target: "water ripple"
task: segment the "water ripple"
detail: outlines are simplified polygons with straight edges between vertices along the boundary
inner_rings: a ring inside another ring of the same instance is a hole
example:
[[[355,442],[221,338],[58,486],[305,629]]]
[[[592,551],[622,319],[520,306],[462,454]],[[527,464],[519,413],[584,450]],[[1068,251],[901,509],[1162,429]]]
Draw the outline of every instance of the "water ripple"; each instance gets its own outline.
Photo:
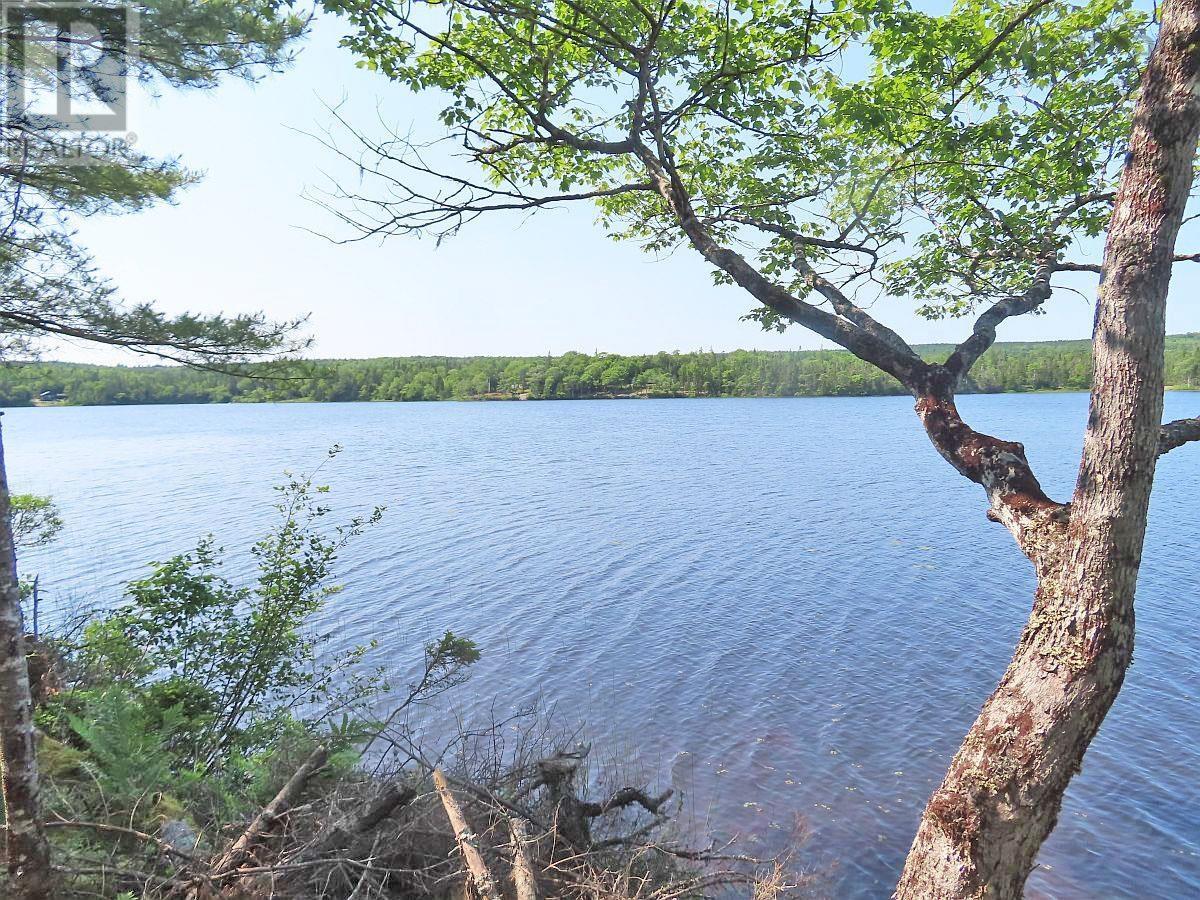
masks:
[[[347,449],[327,474],[338,509],[347,515],[387,503],[385,522],[352,547],[338,565],[346,589],[315,625],[338,648],[379,639],[370,661],[408,675],[424,641],[446,627],[471,636],[485,651],[472,686],[452,699],[465,713],[480,715],[541,695],[590,725],[614,755],[635,746],[652,773],[691,788],[691,813],[767,847],[788,835],[797,812],[812,826],[809,862],[829,870],[835,897],[884,897],[897,874],[925,799],[1006,663],[1030,603],[1032,576],[1003,530],[985,522],[975,490],[936,459],[902,398],[522,404],[370,404],[12,410],[4,419],[11,481],[17,489],[54,494],[69,522],[60,545],[22,561],[26,571],[40,571],[56,605],[116,603],[121,583],[211,531],[231,553],[229,575],[244,576],[252,563],[244,549],[271,522],[271,486],[283,469],[310,469],[334,441]],[[1195,627],[1200,455],[1181,451],[1162,460],[1140,586],[1137,661],[1076,782],[1028,888],[1031,899],[1200,896],[1200,681],[1200,632]],[[963,397],[961,406],[977,427],[1022,440],[1053,495],[1070,493],[1087,403],[1082,395]],[[1168,414],[1187,414],[1187,396],[1170,395]]]

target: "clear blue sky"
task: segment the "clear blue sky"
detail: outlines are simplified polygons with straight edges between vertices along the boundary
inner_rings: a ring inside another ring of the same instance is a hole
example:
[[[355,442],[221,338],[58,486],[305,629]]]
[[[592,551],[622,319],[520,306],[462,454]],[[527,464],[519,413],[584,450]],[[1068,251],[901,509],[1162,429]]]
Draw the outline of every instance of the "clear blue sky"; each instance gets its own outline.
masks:
[[[311,312],[311,330],[318,340],[312,355],[331,357],[560,353],[569,350],[627,352],[713,348],[795,349],[823,346],[822,341],[798,328],[772,335],[738,319],[754,303],[737,288],[713,286],[706,265],[687,248],[662,261],[605,238],[586,205],[546,211],[531,218],[497,216],[478,221],[441,245],[411,238],[337,246],[306,231],[338,232],[331,215],[300,196],[338,166],[329,151],[307,136],[329,122],[323,103],[345,99],[349,117],[369,125],[379,114],[390,124],[428,129],[436,107],[434,97],[417,97],[355,67],[351,55],[337,47],[339,22],[319,21],[292,69],[255,85],[231,82],[212,92],[165,92],[160,99],[133,98],[129,121],[144,149],[180,156],[188,166],[207,173],[202,183],[184,193],[179,204],[120,218],[98,217],[82,224],[81,237],[128,299],[152,299],[167,311],[262,311],[281,319]],[[1062,292],[1048,314],[1006,324],[1001,340],[1088,337],[1092,314],[1089,300]],[[966,334],[969,322],[926,323],[898,303],[873,311],[914,341],[952,340]],[[1169,325],[1172,332],[1200,330],[1200,308],[1194,301],[1196,275],[1178,271]],[[80,361],[134,362],[127,356],[82,345],[62,345],[46,356]]]

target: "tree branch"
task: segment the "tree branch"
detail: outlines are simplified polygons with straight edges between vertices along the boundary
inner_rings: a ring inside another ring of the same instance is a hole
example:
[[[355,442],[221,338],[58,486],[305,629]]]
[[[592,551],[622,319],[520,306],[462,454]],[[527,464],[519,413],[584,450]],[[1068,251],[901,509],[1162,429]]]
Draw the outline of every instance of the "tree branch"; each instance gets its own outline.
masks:
[[[1012,34],[1038,12],[1051,4],[1054,0],[1035,0],[1031,4],[1014,17],[985,47],[978,57],[965,69],[953,78],[948,87],[952,91],[979,71]],[[951,110],[971,93],[969,88],[955,102]]]
[[[740,254],[718,243],[696,214],[691,199],[674,167],[656,157],[646,146],[639,143],[636,152],[686,236],[697,251],[775,313],[791,320],[838,344],[860,358],[871,363],[912,389],[928,366],[914,352],[898,347],[891,341],[853,322],[799,299],[764,276]]]
[[[1090,263],[1082,263],[1067,261],[1062,261],[1053,264],[1053,271],[1064,271],[1087,272],[1098,274],[1102,273],[1102,264]],[[1187,254],[1175,254],[1172,258],[1172,263],[1187,262],[1200,262],[1200,252]]]
[[[835,312],[861,328],[866,332],[898,352],[916,357],[916,351],[897,333],[881,323],[847,297],[843,291],[826,278],[814,270],[797,245],[793,265],[801,274],[807,284],[830,301]]]
[[[78,339],[118,347],[206,371],[241,377],[253,377],[233,367],[232,363],[258,359],[265,360],[292,353],[309,346],[312,339],[299,339],[294,344],[255,350],[243,343],[214,340],[201,336],[191,339],[165,333],[156,334],[105,328],[86,324],[82,326],[54,320],[41,315],[0,308],[0,323],[6,322],[44,334]],[[306,321],[302,319],[275,326],[282,340]]]
[[[579,804],[582,814],[592,818],[602,816],[615,809],[621,809],[636,803],[652,814],[658,814],[660,808],[674,793],[673,789],[669,789],[656,797],[650,797],[642,790],[631,787],[626,787],[617,791],[608,799],[599,803],[591,802]]]
[[[971,336],[959,344],[946,360],[944,366],[954,380],[955,385],[959,384],[984,352],[996,341],[998,326],[1010,317],[1026,314],[1037,308],[1051,296],[1050,278],[1054,271],[1053,264],[1043,264],[1030,285],[1023,294],[997,301],[978,318],[973,327]]]
[[[1172,450],[1191,442],[1200,441],[1200,417],[1195,418],[1185,418],[1166,423],[1161,427],[1158,448],[1158,455],[1162,456]]]

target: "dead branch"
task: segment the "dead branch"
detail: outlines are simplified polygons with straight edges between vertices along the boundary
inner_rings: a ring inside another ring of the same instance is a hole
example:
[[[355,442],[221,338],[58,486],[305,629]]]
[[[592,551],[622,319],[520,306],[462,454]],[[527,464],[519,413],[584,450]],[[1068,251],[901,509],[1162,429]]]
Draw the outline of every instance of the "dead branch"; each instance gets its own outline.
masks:
[[[513,863],[512,868],[512,875],[517,900],[538,900],[536,877],[528,849],[529,839],[527,824],[520,817],[508,816],[507,819],[512,840]]]
[[[583,803],[584,814],[594,818],[605,814],[615,809],[621,809],[636,803],[652,814],[658,814],[660,808],[674,793],[674,789],[669,789],[656,797],[650,797],[639,789],[631,787],[625,787],[615,792],[608,800],[601,803]]]
[[[262,841],[304,788],[310,777],[327,763],[328,751],[323,745],[314,750],[278,793],[210,869],[215,878],[240,868],[247,860],[256,845]]]
[[[300,856],[299,861],[306,861],[351,846],[355,840],[373,829],[385,820],[398,808],[407,805],[417,798],[417,792],[411,787],[407,784],[390,786],[372,803],[362,815],[335,824],[316,840],[312,846]]]
[[[618,783],[592,800],[581,787],[590,748],[570,741],[571,750],[554,750],[552,746],[520,746],[500,756],[494,744],[481,750],[489,764],[480,767],[464,759],[452,780],[438,765],[399,769],[386,779],[362,772],[316,790],[311,778],[325,763],[324,750],[310,755],[274,798],[210,865],[167,847],[153,836],[116,826],[97,825],[97,830],[173,852],[186,861],[176,869],[156,860],[155,872],[139,879],[134,856],[115,856],[110,860],[72,859],[71,877],[88,877],[81,866],[109,878],[117,891],[140,880],[139,897],[182,900],[262,900],[287,897],[335,900],[426,897],[435,900],[537,900],[550,896],[566,900],[662,900],[718,896],[733,886],[751,886],[768,861],[659,842],[653,835],[669,821],[665,805],[673,791],[658,794]],[[419,775],[430,772],[435,790],[423,791]],[[528,815],[510,799],[517,794],[528,798]],[[92,827],[92,823],[63,821],[55,827]],[[601,820],[606,834],[591,836]]]
[[[470,873],[475,888],[482,900],[499,900],[500,894],[496,884],[477,845],[477,837],[471,829],[451,791],[441,770],[436,768],[433,773],[434,784],[451,825],[464,860]]]

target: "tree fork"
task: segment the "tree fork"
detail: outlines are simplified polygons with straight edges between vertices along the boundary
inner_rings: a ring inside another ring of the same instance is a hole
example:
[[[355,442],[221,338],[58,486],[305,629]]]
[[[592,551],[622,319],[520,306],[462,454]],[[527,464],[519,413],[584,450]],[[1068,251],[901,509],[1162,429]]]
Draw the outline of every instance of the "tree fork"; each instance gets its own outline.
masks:
[[[1021,549],[1040,570],[1049,549],[1046,543],[1065,530],[1069,506],[1054,501],[1045,494],[1026,457],[1023,445],[978,432],[964,422],[957,409],[953,389],[956,377],[948,367],[933,365],[909,386],[916,397],[917,415],[938,452],[963,476],[985,488],[989,501],[988,518],[1006,525]]]
[[[1126,161],[1107,237],[1104,270],[1094,329],[1094,384],[1079,476],[1065,528],[1044,539],[1035,558],[1039,579],[1034,605],[1011,664],[954,757],[944,781],[927,805],[896,891],[897,898],[1019,898],[1040,846],[1055,824],[1067,786],[1118,693],[1133,654],[1135,588],[1161,428],[1165,310],[1175,242],[1191,186],[1200,115],[1195,89],[1200,63],[1200,0],[1169,0],[1162,9],[1162,28],[1141,82]]]

